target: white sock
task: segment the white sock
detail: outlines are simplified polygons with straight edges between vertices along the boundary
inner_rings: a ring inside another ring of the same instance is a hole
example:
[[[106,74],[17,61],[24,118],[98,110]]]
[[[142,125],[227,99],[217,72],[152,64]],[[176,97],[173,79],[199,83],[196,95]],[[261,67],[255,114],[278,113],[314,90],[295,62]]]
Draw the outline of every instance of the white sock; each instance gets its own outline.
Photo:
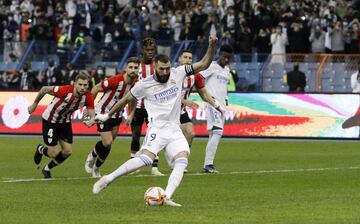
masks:
[[[47,164],[44,168],[45,171],[50,171],[50,169]]]
[[[117,178],[126,174],[134,171],[142,167],[147,166],[152,164],[152,159],[146,155],[143,154],[138,157],[137,157],[130,159],[121,165],[121,166],[111,173],[107,175],[106,176],[106,181],[109,183],[116,179]]]
[[[214,160],[220,139],[221,139],[223,130],[221,129],[214,129],[216,130],[212,130],[207,144],[206,149],[204,165],[213,165],[214,161]]]
[[[168,184],[165,191],[166,196],[169,200],[171,198],[176,189],[179,185],[182,179],[184,174],[184,170],[185,170],[188,164],[188,159],[183,157],[179,158],[174,161],[174,168],[171,173],[168,182]]]

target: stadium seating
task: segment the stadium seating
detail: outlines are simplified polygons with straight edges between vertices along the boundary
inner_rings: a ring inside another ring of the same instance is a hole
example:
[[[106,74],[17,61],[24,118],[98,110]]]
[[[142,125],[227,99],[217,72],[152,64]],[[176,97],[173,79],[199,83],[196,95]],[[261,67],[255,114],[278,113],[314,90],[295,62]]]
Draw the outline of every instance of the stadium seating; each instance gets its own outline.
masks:
[[[351,74],[354,72],[354,68],[349,66],[356,60],[351,57],[346,56],[336,60],[330,56],[324,64],[320,64],[320,55],[290,55],[284,64],[280,63],[269,63],[268,55],[261,55],[262,60],[258,62],[259,55],[257,53],[244,55],[240,54],[235,54],[231,68],[236,70],[239,78],[237,85],[241,89],[246,89],[252,91],[283,92],[289,89],[283,79],[287,72],[291,71],[295,62],[299,63],[300,70],[305,73],[307,81],[305,91],[310,92],[324,91],[351,92],[350,79]],[[83,48],[72,49],[64,56],[59,55],[54,47],[55,42],[43,42],[32,45],[28,43],[28,49],[24,50],[24,54],[19,62],[12,62],[4,61],[3,55],[0,54],[0,71],[11,70],[15,69],[20,70],[25,62],[30,62],[33,71],[40,71],[47,68],[47,60],[50,58],[54,59],[55,63],[63,68],[66,63],[71,62],[75,64],[78,69],[92,69],[99,65],[106,67],[118,69],[122,69],[122,64],[128,56],[139,55],[140,49],[136,43],[131,49],[128,41],[123,41],[112,44],[118,48],[115,52],[122,54],[113,54],[106,59],[105,44],[88,44]],[[195,61],[199,60],[203,53],[207,50],[207,41],[186,41],[172,42],[171,56],[172,60],[176,63],[178,55],[182,49],[189,49],[194,52],[193,59]],[[252,88],[241,88],[244,86],[252,86]],[[316,82],[319,78],[319,83]]]

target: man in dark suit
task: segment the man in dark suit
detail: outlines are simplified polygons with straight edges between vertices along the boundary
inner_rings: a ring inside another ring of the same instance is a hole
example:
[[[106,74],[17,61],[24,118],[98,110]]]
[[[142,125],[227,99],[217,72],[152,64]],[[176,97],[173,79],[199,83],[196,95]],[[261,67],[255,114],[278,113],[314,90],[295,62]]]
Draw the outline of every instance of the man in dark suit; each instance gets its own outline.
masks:
[[[304,73],[300,71],[299,70],[299,65],[298,63],[294,63],[293,69],[294,70],[287,73],[287,83],[289,87],[289,92],[304,92],[304,91],[306,84],[306,78]]]

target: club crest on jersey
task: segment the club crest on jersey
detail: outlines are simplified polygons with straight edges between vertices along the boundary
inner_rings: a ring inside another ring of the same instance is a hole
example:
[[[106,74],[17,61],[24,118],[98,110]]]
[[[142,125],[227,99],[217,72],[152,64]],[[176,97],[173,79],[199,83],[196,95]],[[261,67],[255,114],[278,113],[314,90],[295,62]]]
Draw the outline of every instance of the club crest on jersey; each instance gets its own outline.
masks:
[[[157,85],[153,87],[153,92],[155,92],[159,91],[163,89],[163,86],[159,85]]]
[[[176,81],[173,79],[171,79],[170,82],[172,84],[176,84]]]
[[[48,138],[48,142],[51,143],[53,139],[52,138]]]
[[[104,124],[100,124],[100,129],[103,129],[104,128]]]

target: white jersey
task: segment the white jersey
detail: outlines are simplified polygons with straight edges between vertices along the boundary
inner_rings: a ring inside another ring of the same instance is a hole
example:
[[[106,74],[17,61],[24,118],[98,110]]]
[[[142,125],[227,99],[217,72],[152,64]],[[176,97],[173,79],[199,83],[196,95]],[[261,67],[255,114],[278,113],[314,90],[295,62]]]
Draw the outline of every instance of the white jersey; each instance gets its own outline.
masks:
[[[213,61],[209,68],[199,73],[205,78],[206,87],[210,94],[212,96],[216,99],[223,108],[226,108],[227,84],[228,86],[229,80],[230,69],[226,66],[224,68],[219,65],[216,61]]]
[[[169,80],[165,83],[161,83],[155,80],[153,76],[148,77],[136,83],[132,89],[130,90],[133,96],[139,100],[144,99],[145,107],[148,114],[149,126],[161,126],[167,123],[173,123],[180,124],[180,117],[181,99],[182,95],[181,93],[183,80],[187,74],[193,74],[192,65],[184,65],[171,70]]]
[[[146,77],[152,76],[155,72],[155,67],[154,63],[148,64],[141,63],[140,66],[140,68],[138,72],[138,80],[142,80],[148,78]],[[144,108],[144,100],[139,100],[136,106],[136,108]]]

